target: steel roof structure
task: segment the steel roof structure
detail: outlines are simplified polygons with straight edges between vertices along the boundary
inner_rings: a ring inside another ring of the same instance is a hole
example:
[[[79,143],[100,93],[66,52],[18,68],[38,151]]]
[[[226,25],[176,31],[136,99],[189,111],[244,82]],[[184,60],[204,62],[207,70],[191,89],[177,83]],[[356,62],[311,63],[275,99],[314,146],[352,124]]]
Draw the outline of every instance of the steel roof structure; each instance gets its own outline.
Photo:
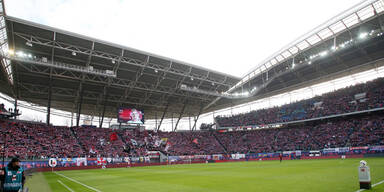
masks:
[[[196,116],[202,112],[202,108],[214,100],[214,96],[186,91],[179,89],[182,84],[217,92],[224,92],[241,80],[237,77],[183,62],[88,37],[16,18],[3,15],[1,19],[3,36],[3,42],[9,45],[2,49],[3,65],[1,89],[3,93],[28,102],[61,110],[90,115],[112,117],[116,117],[118,108],[123,107],[133,107],[144,111],[146,119],[160,118],[166,110],[164,117],[170,117],[172,113],[182,116]],[[12,49],[11,53],[6,51]]]
[[[0,88],[2,92],[15,98],[48,107],[47,121],[49,124],[49,109],[53,108],[76,113],[79,121],[79,114],[107,117],[116,117],[118,107],[132,107],[144,110],[146,119],[161,119],[171,117],[199,116],[200,114],[244,103],[268,96],[325,81],[356,72],[370,69],[384,64],[384,41],[383,37],[384,7],[383,0],[371,0],[361,4],[336,17],[290,44],[253,69],[242,79],[194,65],[108,42],[8,16],[5,13],[3,0],[0,18],[1,67]]]
[[[314,84],[331,80],[336,78],[371,69],[383,65],[384,51],[383,37],[384,23],[384,0],[369,0],[361,3],[333,18],[289,44],[277,52],[255,67],[236,84],[227,91],[220,95],[213,93],[207,93],[218,97],[203,109],[208,109],[217,110],[263,98],[274,95],[309,86]]]

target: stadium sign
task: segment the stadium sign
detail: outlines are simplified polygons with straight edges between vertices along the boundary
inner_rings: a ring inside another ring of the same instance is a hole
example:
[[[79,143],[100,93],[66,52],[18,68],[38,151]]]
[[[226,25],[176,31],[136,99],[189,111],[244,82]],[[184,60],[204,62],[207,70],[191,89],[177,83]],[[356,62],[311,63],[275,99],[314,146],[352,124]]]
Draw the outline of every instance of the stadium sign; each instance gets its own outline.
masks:
[[[57,162],[56,158],[50,158],[48,162],[49,166],[53,168],[57,166]]]

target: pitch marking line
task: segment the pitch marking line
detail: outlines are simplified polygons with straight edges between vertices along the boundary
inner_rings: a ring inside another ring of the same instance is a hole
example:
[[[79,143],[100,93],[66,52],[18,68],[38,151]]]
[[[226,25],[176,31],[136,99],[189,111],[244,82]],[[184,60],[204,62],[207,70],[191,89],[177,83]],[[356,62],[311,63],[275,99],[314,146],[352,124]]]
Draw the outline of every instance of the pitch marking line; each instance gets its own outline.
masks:
[[[67,179],[79,184],[92,190],[98,192],[103,192],[97,189],[82,183],[74,179],[68,177],[59,173],[55,172],[54,173]]]
[[[377,183],[372,185],[372,188],[383,183],[384,183],[384,180],[381,181]],[[357,192],[361,192],[367,189],[361,189],[356,191]]]
[[[57,181],[71,192],[76,192],[70,188],[59,180],[57,180]]]

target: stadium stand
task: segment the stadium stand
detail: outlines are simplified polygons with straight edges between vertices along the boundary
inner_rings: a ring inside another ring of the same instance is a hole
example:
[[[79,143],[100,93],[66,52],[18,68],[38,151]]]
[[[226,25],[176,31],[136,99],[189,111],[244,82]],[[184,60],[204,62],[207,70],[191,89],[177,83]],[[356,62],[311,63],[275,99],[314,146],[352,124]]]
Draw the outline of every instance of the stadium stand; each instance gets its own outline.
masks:
[[[27,159],[42,159],[52,157],[93,157],[102,156],[106,157],[143,156],[149,151],[160,151],[169,155],[198,155],[269,152],[303,150],[319,150],[324,148],[384,145],[384,118],[381,111],[349,115],[343,117],[329,118],[285,125],[275,128],[222,132],[217,131],[159,132],[146,130],[142,131],[129,129],[116,130],[104,128],[82,127],[68,127],[48,126],[42,123],[7,120],[0,120],[1,131],[7,133],[6,140],[7,150],[6,154],[8,157],[17,156]],[[384,98],[384,79],[382,78],[364,84],[360,84],[310,99],[279,107],[255,111],[230,117],[217,117],[217,122],[223,126],[240,126],[281,122],[287,122],[296,120],[307,119],[351,112],[383,108]],[[129,145],[130,152],[122,150]],[[212,127],[212,124],[206,124],[202,126]],[[5,142],[3,136],[0,142]]]
[[[6,154],[8,157],[17,156],[27,159],[42,158],[53,157],[76,157],[84,154],[84,152],[76,140],[75,136],[72,133],[68,127],[47,126],[47,125],[39,123],[26,123],[20,122],[0,121],[1,132],[7,132],[6,143],[6,147],[7,151]],[[2,139],[2,144],[4,141],[2,137]]]
[[[384,77],[370,82],[346,88],[320,96],[279,107],[254,111],[248,113],[229,116],[216,116],[216,122],[222,127],[232,127],[252,125],[262,125],[308,119],[353,112],[367,110],[377,108],[382,108],[384,105],[383,101],[384,99]]]
[[[111,136],[113,133],[113,129],[93,128],[88,128],[74,127],[73,129],[74,133],[77,137],[79,144],[83,147],[85,154],[89,157],[95,157],[96,155],[107,156],[111,156],[115,157],[117,156],[121,156],[123,152],[121,147],[125,145],[119,137],[112,139]]]
[[[325,148],[357,146],[383,145],[384,132],[383,128],[384,124],[384,118],[380,115],[376,116],[369,116],[344,118],[335,120],[330,120],[319,122],[313,122],[308,125],[296,125],[272,129],[265,129],[250,131],[238,131],[223,133],[215,133],[225,146],[229,153],[253,153],[270,152],[283,151],[306,150],[317,150]]]
[[[77,137],[75,138],[69,127],[55,127],[38,124],[13,123],[8,133],[13,136],[7,138],[8,148],[7,157],[18,156],[26,159],[56,157],[77,157],[84,156],[93,157],[98,156],[117,157],[126,155],[135,156],[143,156],[147,151],[152,150],[164,151],[171,155],[187,155],[210,154],[239,153],[253,153],[300,150],[315,150],[334,147],[384,145],[384,117],[381,115],[367,115],[354,117],[334,119],[318,122],[312,122],[309,124],[295,125],[291,125],[281,128],[266,129],[243,131],[235,131],[222,133],[214,131],[188,132],[163,132],[153,133],[147,137],[143,134],[140,136],[134,135],[136,131],[126,130],[119,133],[123,135],[125,143],[129,143],[133,149],[129,155],[122,151],[125,145],[122,139],[118,138],[111,142],[110,137],[114,130],[108,129],[73,128]],[[171,146],[166,150],[164,144],[155,146],[155,138],[167,138]],[[8,122],[2,121],[2,127],[5,127]],[[131,139],[135,140],[135,145]]]

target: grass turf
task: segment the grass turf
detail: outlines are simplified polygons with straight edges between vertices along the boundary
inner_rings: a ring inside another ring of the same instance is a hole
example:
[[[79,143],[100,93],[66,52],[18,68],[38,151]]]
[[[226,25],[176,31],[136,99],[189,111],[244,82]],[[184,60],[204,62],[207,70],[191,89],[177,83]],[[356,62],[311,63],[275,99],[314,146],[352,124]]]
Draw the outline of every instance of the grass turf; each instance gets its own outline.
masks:
[[[27,178],[25,186],[26,187],[30,189],[34,189],[32,191],[50,192],[51,192],[50,187],[45,179],[45,175],[44,177],[43,173],[40,172],[38,173],[34,173],[32,177],[27,177]]]
[[[74,171],[65,171],[57,172],[100,191],[107,192],[133,191],[137,192],[150,191],[162,192],[179,191],[185,192],[200,191],[224,192],[235,191],[308,191],[312,192],[327,191],[339,191],[354,192],[359,189],[357,170],[360,159],[334,159],[330,160],[296,160],[279,162],[279,161],[261,161],[227,163],[205,164],[197,164],[162,166],[111,169],[101,170],[102,169]],[[44,173],[45,178],[53,192],[64,192],[71,191],[58,182],[59,180],[72,190],[78,192],[95,191],[69,179],[51,172]],[[372,185],[384,180],[384,158],[365,158],[371,168]],[[384,191],[384,183],[373,188],[374,192]],[[32,187],[30,191],[35,191]]]

